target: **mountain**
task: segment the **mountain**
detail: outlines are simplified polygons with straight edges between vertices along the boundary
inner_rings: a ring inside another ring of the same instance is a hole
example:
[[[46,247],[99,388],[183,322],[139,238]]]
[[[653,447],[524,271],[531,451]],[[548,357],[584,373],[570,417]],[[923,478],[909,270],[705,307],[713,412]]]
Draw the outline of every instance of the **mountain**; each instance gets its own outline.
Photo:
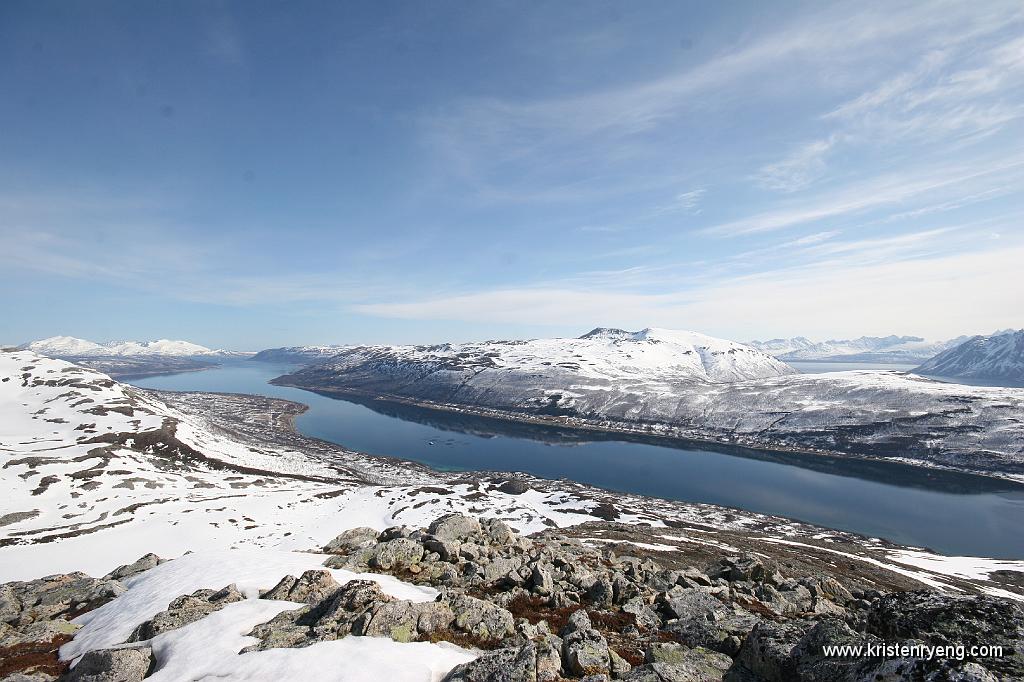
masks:
[[[56,336],[23,344],[21,348],[52,357],[141,356],[169,356],[186,357],[228,355],[232,352],[212,349],[186,341],[165,339],[141,342],[137,341],[115,341],[99,343],[68,336]]]
[[[939,354],[914,370],[918,374],[948,378],[1007,382],[1018,385],[1024,384],[1024,330],[1012,331],[986,336],[976,336]]]
[[[448,368],[463,367],[469,371],[485,367],[499,367],[504,371],[557,371],[598,380],[625,380],[629,378],[656,378],[664,383],[695,380],[717,382],[782,375],[796,371],[767,354],[744,345],[692,332],[648,328],[634,333],[619,329],[597,328],[578,338],[537,339],[525,341],[493,341],[427,346],[311,346],[271,349],[259,352],[253,359],[301,362],[341,361],[392,354]]]
[[[221,360],[251,355],[247,353],[212,349],[186,341],[164,339],[152,341],[115,341],[99,343],[68,336],[56,336],[24,344],[18,348],[50,357],[69,360],[105,373],[117,378],[136,378],[148,376],[205,370],[217,366]]]
[[[298,364],[307,364],[331,357],[351,347],[343,345],[308,345],[302,346],[282,347],[262,350],[256,353],[251,359],[255,361]]]
[[[516,420],[655,434],[772,449],[799,449],[906,459],[1010,477],[1024,475],[1024,391],[947,384],[893,371],[864,371],[796,375],[791,368],[759,350],[697,334],[653,329],[639,332],[598,329],[578,339],[546,339],[429,346],[374,346],[353,348],[272,381],[319,392],[358,395],[412,402],[417,405]]]
[[[814,342],[802,336],[789,339],[773,339],[766,341],[750,341],[749,345],[785,361],[856,362],[868,362],[888,364],[908,364],[923,361],[965,340],[967,337],[935,342],[927,341],[920,337],[891,335],[884,337],[872,337],[864,336],[854,339],[832,340]]]

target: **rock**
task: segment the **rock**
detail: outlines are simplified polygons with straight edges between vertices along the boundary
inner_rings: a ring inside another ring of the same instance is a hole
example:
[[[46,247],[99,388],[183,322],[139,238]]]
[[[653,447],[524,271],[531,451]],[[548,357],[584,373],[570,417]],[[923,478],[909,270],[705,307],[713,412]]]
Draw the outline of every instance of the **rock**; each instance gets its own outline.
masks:
[[[564,666],[567,671],[577,676],[584,676],[609,673],[611,665],[610,653],[605,638],[594,631],[594,635],[566,640],[563,646],[564,656]]]
[[[806,632],[813,626],[807,623],[792,622],[786,623],[763,622],[758,623],[751,631],[743,642],[736,660],[743,667],[768,682],[789,682],[799,679],[797,675],[797,662],[792,653]]]
[[[536,673],[538,682],[553,682],[561,679],[562,665],[561,654],[563,643],[561,639],[548,633],[535,640],[536,654]]]
[[[139,682],[145,678],[153,664],[152,650],[148,647],[101,649],[85,653],[66,676],[67,682]]]
[[[352,634],[367,636],[377,636],[388,637],[399,642],[410,642],[418,639],[418,623],[420,616],[420,610],[417,605],[405,600],[397,600],[375,606],[368,618],[358,620]],[[449,623],[455,618],[449,613]]]
[[[321,569],[306,570],[298,579],[290,575],[285,577],[273,588],[260,596],[265,599],[289,601],[311,604],[319,603],[342,587],[335,580],[329,571]]]
[[[736,654],[735,638],[742,639],[759,620],[757,616],[744,610],[738,611],[733,607],[725,604],[709,592],[707,588],[688,589],[676,588],[658,597],[657,603],[665,617],[677,619],[664,627],[674,638],[691,647],[701,646],[732,655]]]
[[[550,569],[540,564],[534,564],[531,571],[530,584],[533,590],[539,594],[544,595],[550,594],[553,588],[553,581]]]
[[[480,599],[464,595],[458,595],[449,599],[448,603],[455,616],[455,626],[464,631],[484,640],[499,640],[514,633],[514,619],[511,613],[507,610]]]
[[[127,589],[120,581],[109,579],[96,579],[81,573],[77,572],[69,574],[58,574],[30,581],[17,581],[0,585],[0,621],[19,626],[38,621],[61,617],[71,618],[101,605],[122,594]]]
[[[517,574],[522,565],[520,560],[509,558],[497,558],[484,566],[483,579],[485,583],[491,584],[499,582],[503,582],[512,585],[516,584],[520,582]]]
[[[562,630],[563,646],[562,657],[564,670],[579,677],[610,673],[611,657],[606,639],[597,631],[593,629],[589,616],[585,610],[579,609],[571,614],[566,625]]]
[[[121,566],[107,574],[103,579],[110,580],[123,580],[151,569],[162,563],[161,559],[156,555],[152,553],[147,553],[131,564]]]
[[[647,650],[645,665],[635,668],[623,678],[632,682],[719,682],[732,664],[732,659],[722,654],[701,647],[691,648],[682,645],[667,643],[654,645]]]
[[[730,582],[741,581],[751,581],[756,582],[773,581],[773,576],[778,573],[778,568],[774,563],[751,554],[723,558],[713,569],[708,571],[708,576],[713,578],[722,577]]]
[[[233,584],[216,591],[207,589],[197,591],[189,595],[183,595],[170,602],[167,609],[157,614],[151,619],[138,625],[128,638],[126,642],[137,642],[149,640],[161,633],[173,630],[198,620],[232,603],[245,600],[243,596]]]
[[[424,542],[424,546],[427,551],[433,552],[438,554],[440,560],[447,562],[457,562],[459,558],[461,543],[456,540],[428,537]]]
[[[655,630],[661,627],[661,620],[655,611],[648,606],[641,598],[637,597],[626,602],[622,607],[623,612],[633,615],[637,626],[641,631]]]
[[[353,551],[371,546],[377,543],[377,539],[379,534],[375,529],[367,527],[358,527],[346,531],[337,536],[323,547],[324,553],[337,554],[347,554]]]
[[[398,538],[377,545],[370,561],[370,565],[376,568],[384,570],[395,568],[407,567],[412,564],[419,562],[423,556],[424,550],[423,545],[416,541],[409,538]]]
[[[473,661],[457,666],[443,678],[443,682],[524,682],[542,679],[538,676],[536,662],[537,658],[535,647],[531,642],[519,649],[507,648],[488,653]]]
[[[520,495],[529,491],[530,487],[525,482],[518,480],[511,480],[503,483],[497,487],[497,491],[511,495]]]
[[[477,519],[458,513],[453,513],[441,517],[432,522],[428,528],[430,534],[439,539],[455,540],[462,541],[481,532],[481,524]]]
[[[1024,610],[1019,603],[997,597],[974,595],[953,595],[922,590],[888,594],[876,600],[867,615],[868,631],[886,641],[910,639],[920,639],[930,644],[1001,645],[1005,648],[1003,656],[984,660],[984,665],[992,672],[1007,678],[1024,677]]]
[[[34,643],[47,643],[63,637],[65,638],[77,632],[83,626],[75,624],[63,619],[58,619],[36,621],[19,628],[13,628],[5,624],[0,625],[0,649],[4,649]]]
[[[487,537],[491,543],[503,546],[510,545],[518,541],[518,537],[504,522],[499,519],[493,518],[483,519],[481,525],[482,531]]]
[[[613,678],[618,679],[624,677],[632,670],[632,666],[618,654],[613,649],[609,648],[610,662],[610,672]]]

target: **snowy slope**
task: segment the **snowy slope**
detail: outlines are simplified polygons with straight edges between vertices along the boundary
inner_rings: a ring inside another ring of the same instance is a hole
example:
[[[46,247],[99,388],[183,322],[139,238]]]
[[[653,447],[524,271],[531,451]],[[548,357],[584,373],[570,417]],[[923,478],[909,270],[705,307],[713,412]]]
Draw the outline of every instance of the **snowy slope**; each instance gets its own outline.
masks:
[[[950,378],[977,379],[1012,382],[1016,384],[1024,383],[1024,329],[988,336],[977,336],[938,355],[914,370],[918,374]]]
[[[141,342],[137,341],[111,341],[103,344],[68,336],[56,336],[24,344],[21,348],[52,357],[82,357],[115,356],[133,357],[144,356],[180,356],[184,357],[225,355],[231,353],[221,350],[215,350],[186,341],[165,339]]]
[[[598,504],[558,492],[515,495],[490,490],[482,497],[472,482],[453,484],[418,465],[356,453],[294,434],[287,428],[288,416],[277,403],[261,398],[204,394],[157,394],[121,384],[96,371],[22,350],[0,351],[0,582],[78,569],[98,576],[149,551],[165,556],[239,546],[306,548],[320,546],[346,527],[373,526],[382,529],[398,521],[422,525],[444,511],[487,508],[483,515],[499,515],[528,533],[554,525],[571,525],[595,518],[578,512]],[[424,503],[417,495],[425,485],[447,485],[452,494]],[[205,414],[213,409],[233,414],[230,426],[213,424]]]
[[[583,338],[416,347],[382,347],[353,349],[273,381],[312,390],[349,392],[479,413],[504,412],[510,418],[557,419],[563,422],[730,442],[765,448],[795,448],[900,458],[980,472],[1024,478],[1024,390],[954,385],[892,371],[863,371],[820,374],[789,374],[788,367],[744,347],[691,334],[648,330],[636,333],[597,329]]]
[[[884,337],[872,337],[864,336],[854,339],[835,339],[818,342],[811,341],[805,337],[796,337],[789,339],[773,339],[766,341],[750,341],[749,345],[785,361],[829,361],[895,363],[913,363],[927,359],[963,341],[966,337],[942,341],[927,341],[920,337],[891,335]]]

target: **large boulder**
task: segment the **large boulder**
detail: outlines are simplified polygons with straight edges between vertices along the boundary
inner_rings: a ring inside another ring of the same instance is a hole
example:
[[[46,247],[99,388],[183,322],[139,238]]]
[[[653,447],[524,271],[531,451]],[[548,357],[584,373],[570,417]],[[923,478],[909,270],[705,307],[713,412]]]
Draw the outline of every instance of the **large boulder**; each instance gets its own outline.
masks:
[[[370,564],[374,568],[385,570],[407,567],[416,564],[423,558],[424,552],[423,544],[409,538],[397,538],[380,544],[374,548]]]
[[[152,651],[149,647],[101,649],[85,653],[66,676],[66,682],[140,682],[147,676],[154,662]]]
[[[428,528],[428,533],[439,539],[463,541],[463,540],[481,533],[481,525],[479,521],[472,517],[457,513],[453,513],[441,517],[432,522]]]
[[[311,604],[319,603],[342,587],[333,577],[329,571],[321,569],[306,570],[299,578],[290,575],[285,577],[273,588],[261,596],[265,599],[289,601]]]
[[[379,532],[372,528],[366,527],[358,527],[343,532],[323,547],[324,552],[334,554],[347,554],[353,551],[365,548],[376,544]]]

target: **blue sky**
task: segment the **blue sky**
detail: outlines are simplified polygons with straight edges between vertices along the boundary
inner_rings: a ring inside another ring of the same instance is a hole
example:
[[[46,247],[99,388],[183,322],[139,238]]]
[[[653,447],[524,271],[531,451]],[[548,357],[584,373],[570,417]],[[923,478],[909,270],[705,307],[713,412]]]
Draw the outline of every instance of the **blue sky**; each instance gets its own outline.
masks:
[[[407,342],[579,334],[594,326],[684,328],[736,339],[802,335],[817,338],[897,333],[939,338],[1024,325],[1024,5],[1018,2],[837,3],[557,2],[548,3],[8,2],[0,3],[0,287],[0,341],[10,343],[62,333],[93,339],[172,337],[233,349],[304,343]]]

